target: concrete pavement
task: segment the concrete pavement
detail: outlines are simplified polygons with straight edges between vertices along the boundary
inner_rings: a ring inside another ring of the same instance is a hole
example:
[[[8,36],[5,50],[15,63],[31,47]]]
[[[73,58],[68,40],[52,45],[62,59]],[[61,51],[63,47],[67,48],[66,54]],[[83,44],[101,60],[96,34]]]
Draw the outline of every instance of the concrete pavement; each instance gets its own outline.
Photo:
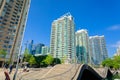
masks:
[[[2,68],[0,68],[0,80],[5,80],[5,76],[4,71],[8,72],[9,73],[9,69],[6,70]],[[11,74],[9,74],[10,78],[12,80],[15,72],[15,68],[13,69]],[[19,68],[18,73],[22,72],[21,68],[20,70]]]

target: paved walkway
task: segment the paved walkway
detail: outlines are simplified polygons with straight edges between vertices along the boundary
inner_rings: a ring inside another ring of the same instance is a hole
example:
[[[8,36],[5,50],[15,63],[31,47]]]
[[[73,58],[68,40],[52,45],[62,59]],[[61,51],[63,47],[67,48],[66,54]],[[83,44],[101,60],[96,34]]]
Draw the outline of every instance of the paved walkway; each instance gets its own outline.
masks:
[[[23,72],[23,69],[19,69],[18,72],[17,77],[16,75],[16,80],[23,79],[27,80],[28,79],[34,79],[39,78],[48,72],[51,68],[32,68],[34,69],[31,68],[29,72]],[[7,70],[2,69],[4,68],[0,68],[0,80],[5,80],[5,76],[4,71],[10,72]],[[11,80],[13,80],[14,72],[15,74],[15,70],[14,68],[11,74],[9,74]]]
[[[0,68],[0,80],[5,80],[5,76],[4,71],[10,72],[8,71],[10,70],[5,70],[2,68]],[[11,80],[12,80],[15,72],[15,68],[13,69],[11,74],[9,74]],[[21,71],[21,69],[19,69],[18,72],[19,74]]]
[[[73,67],[72,69],[73,63],[72,65],[70,64],[59,64],[61,65],[57,65],[53,67],[43,68],[36,68],[38,69],[34,68],[29,70],[31,71],[27,72],[19,72],[17,78],[17,79],[24,80],[39,80],[43,79],[43,80],[45,79],[43,78],[48,78],[44,80],[69,80],[70,80],[72,76],[74,76],[76,69],[78,66],[77,64],[77,67]],[[52,78],[49,78],[50,77]]]
[[[10,72],[8,70],[0,69],[0,80],[5,80],[5,76],[4,71]],[[13,70],[11,74],[9,74],[11,80],[12,80],[15,70]]]

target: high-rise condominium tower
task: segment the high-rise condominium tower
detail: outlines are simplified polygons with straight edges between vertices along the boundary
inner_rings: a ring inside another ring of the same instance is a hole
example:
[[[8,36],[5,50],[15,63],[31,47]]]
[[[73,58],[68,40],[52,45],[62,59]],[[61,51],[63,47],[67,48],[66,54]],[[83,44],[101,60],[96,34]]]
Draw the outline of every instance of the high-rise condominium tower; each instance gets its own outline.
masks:
[[[117,49],[115,56],[120,56],[120,45]]]
[[[89,40],[88,33],[86,29],[81,29],[80,31],[79,29],[76,33],[76,55],[78,59],[79,62],[82,63],[86,63],[86,64],[90,62],[89,48],[89,42],[88,44]]]
[[[7,51],[7,56],[5,57],[11,60],[16,59],[19,52],[21,48],[20,49],[21,45],[21,44],[23,37],[26,25],[26,23],[28,12],[30,5],[30,0],[0,0],[0,49],[3,49]]]
[[[105,41],[104,36],[92,36],[90,37],[89,37],[90,51],[91,56],[92,55],[91,59],[93,64],[98,65],[104,60],[108,57],[107,48],[106,50],[106,45]]]
[[[50,53],[54,56],[52,57],[63,59],[69,62],[74,60],[75,58],[75,27],[74,20],[71,14],[69,13],[66,14],[56,20],[54,20],[52,24],[51,36]]]

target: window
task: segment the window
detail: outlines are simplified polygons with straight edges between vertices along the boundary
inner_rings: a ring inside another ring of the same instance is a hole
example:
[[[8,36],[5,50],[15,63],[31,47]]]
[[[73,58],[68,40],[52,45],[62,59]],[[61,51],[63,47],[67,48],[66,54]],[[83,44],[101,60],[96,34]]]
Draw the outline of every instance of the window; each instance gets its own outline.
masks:
[[[7,46],[5,45],[3,45],[3,48],[7,48]]]
[[[7,24],[3,22],[2,24],[5,25]]]
[[[10,23],[13,24],[15,23],[11,21]]]
[[[2,26],[0,26],[0,29],[4,29],[4,27]]]
[[[11,20],[16,20],[13,18],[11,18]]]
[[[9,41],[4,41],[4,43],[9,43]]]
[[[16,5],[19,5],[17,2]]]
[[[17,16],[18,19],[20,16]]]
[[[17,30],[13,30],[14,34],[16,31]]]
[[[11,16],[15,17],[17,16],[13,15]]]
[[[1,17],[0,15],[0,19],[3,19],[2,15]]]
[[[4,19],[5,22],[7,22],[7,19]]]
[[[15,24],[18,24],[18,22],[15,22]]]
[[[8,15],[11,13],[7,12],[5,13]]]
[[[10,44],[8,48],[11,48],[12,46]]]
[[[10,0],[6,0],[6,1],[8,4]]]
[[[19,21],[17,18],[16,21]]]
[[[11,4],[10,6],[9,4],[8,8],[12,8]]]
[[[8,35],[6,38],[7,39],[9,39]]]
[[[7,11],[12,11],[9,9],[7,9]]]
[[[5,16],[5,11],[3,11],[2,14],[2,16]]]

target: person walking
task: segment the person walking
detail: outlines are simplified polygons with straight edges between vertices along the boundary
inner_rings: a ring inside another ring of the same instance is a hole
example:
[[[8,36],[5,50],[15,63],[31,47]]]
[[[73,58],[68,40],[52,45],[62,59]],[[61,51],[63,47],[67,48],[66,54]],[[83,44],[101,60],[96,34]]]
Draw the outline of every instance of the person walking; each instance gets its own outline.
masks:
[[[8,69],[8,63],[5,63],[4,68]]]
[[[13,65],[10,65],[9,70],[9,74],[11,74],[13,67]]]
[[[4,72],[5,76],[5,80],[10,80],[10,77],[8,73],[8,71],[5,67]]]
[[[10,80],[9,74],[6,72],[4,72],[5,76],[5,80]]]

